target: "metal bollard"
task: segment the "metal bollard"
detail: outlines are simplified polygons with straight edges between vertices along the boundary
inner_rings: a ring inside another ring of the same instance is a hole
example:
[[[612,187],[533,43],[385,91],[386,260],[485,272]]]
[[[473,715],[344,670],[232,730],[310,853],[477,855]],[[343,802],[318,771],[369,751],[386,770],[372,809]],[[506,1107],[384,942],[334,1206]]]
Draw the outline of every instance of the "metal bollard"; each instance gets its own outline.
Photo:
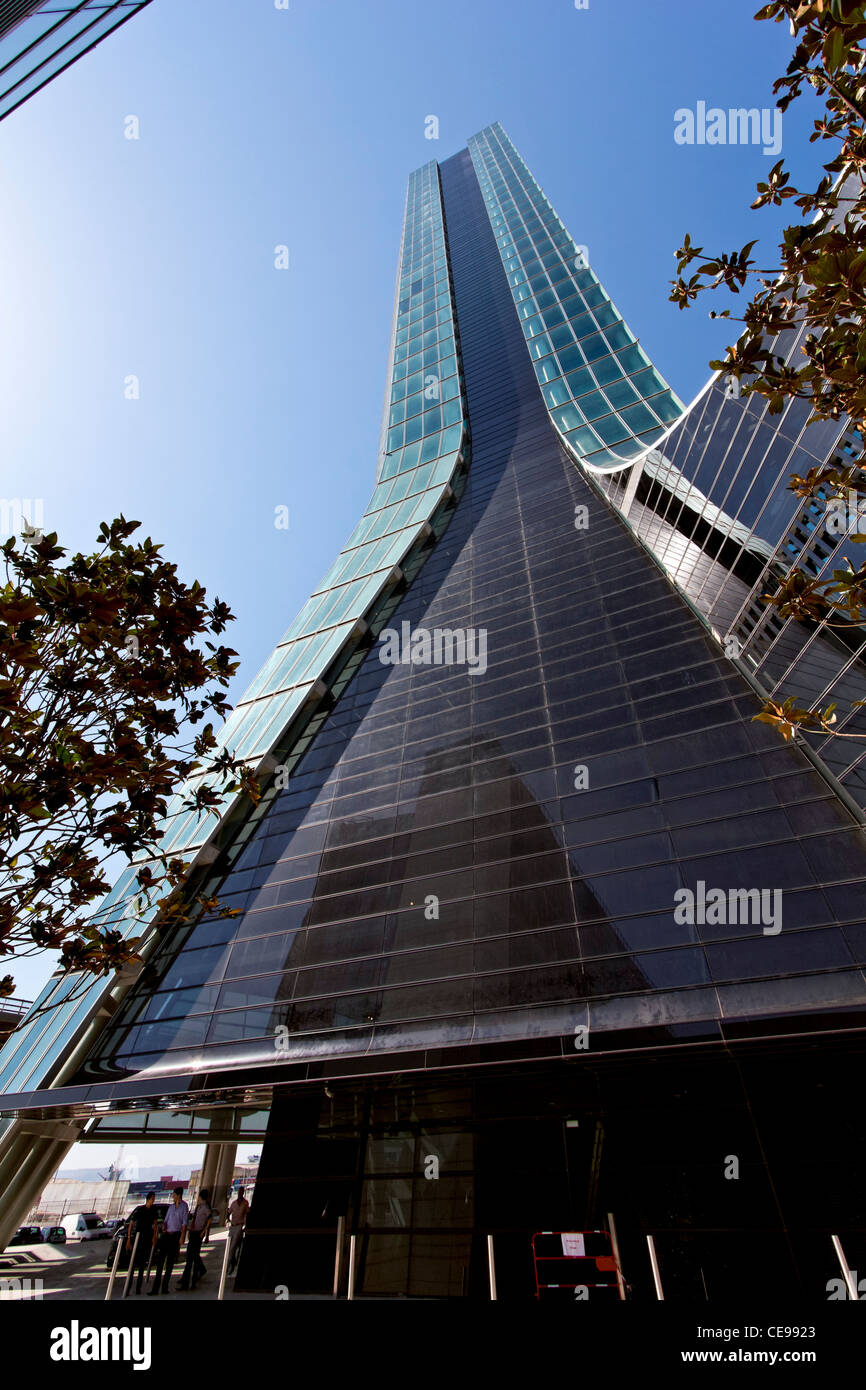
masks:
[[[856,1277],[849,1267],[838,1236],[832,1234],[831,1239],[839,1262],[849,1295],[850,1300],[860,1301]]]
[[[343,1235],[345,1218],[342,1215],[338,1217],[335,1260],[333,1294],[334,1299],[338,1297],[341,1272]]]
[[[498,1300],[496,1280],[493,1236],[488,1233],[487,1240],[488,1260],[490,1295],[491,1302]]]
[[[117,1243],[117,1247],[109,1279],[105,1296],[105,1301],[109,1301],[111,1298],[120,1258],[121,1250],[123,1243],[122,1237]]]
[[[611,1246],[616,1264],[616,1270],[620,1301],[626,1301],[626,1287],[622,1268],[615,1223],[613,1213],[607,1213],[608,1229],[611,1240]]]
[[[230,1241],[228,1232],[227,1231],[224,1247],[224,1253],[217,1296],[217,1300],[223,1300],[228,1270],[230,1247]]]
[[[647,1234],[646,1238],[648,1246],[651,1265],[656,1296],[659,1301],[664,1301],[664,1294],[660,1276],[660,1272],[652,1234]]]
[[[350,1238],[349,1259],[347,1300],[354,1300],[356,1248],[356,1235],[351,1233]]]
[[[137,1247],[140,1237],[140,1232],[136,1231],[132,1252],[131,1252],[129,1265],[122,1296],[124,1299],[128,1297],[134,1272],[134,1264],[137,1251]],[[124,1243],[122,1238],[117,1244],[121,1245]]]

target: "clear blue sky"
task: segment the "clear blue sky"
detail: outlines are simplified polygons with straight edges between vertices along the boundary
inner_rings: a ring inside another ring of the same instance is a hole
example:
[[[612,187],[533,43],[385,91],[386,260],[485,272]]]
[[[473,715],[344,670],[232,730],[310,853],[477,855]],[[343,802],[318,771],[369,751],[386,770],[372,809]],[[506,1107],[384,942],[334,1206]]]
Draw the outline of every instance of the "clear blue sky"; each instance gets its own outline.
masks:
[[[791,42],[785,26],[753,22],[756,0],[592,0],[588,11],[576,11],[571,0],[365,0],[293,0],[287,12],[267,0],[155,0],[150,7],[0,125],[0,416],[3,495],[44,498],[46,526],[73,548],[92,545],[99,522],[120,513],[140,520],[181,571],[230,603],[238,618],[228,636],[243,658],[233,695],[240,694],[336,555],[366,504],[374,476],[402,209],[408,172],[431,158],[446,159],[481,127],[500,119],[631,326],[681,398],[692,399],[731,333],[700,307],[684,314],[666,300],[684,231],[713,250],[737,247],[760,233],[771,265],[779,216],[748,211],[755,183],[774,162],[757,148],[675,145],[673,112],[682,106],[772,106],[771,84],[786,66]],[[815,168],[810,113],[786,115],[783,152],[795,175]],[[18,969],[19,993],[31,997],[49,970],[45,959]],[[290,530],[274,529],[274,507],[290,507]],[[290,270],[274,269],[274,246],[290,249]],[[140,377],[140,400],[124,399],[124,378]],[[439,116],[440,139],[424,139],[425,116]],[[123,138],[129,114],[141,122],[138,141]]]

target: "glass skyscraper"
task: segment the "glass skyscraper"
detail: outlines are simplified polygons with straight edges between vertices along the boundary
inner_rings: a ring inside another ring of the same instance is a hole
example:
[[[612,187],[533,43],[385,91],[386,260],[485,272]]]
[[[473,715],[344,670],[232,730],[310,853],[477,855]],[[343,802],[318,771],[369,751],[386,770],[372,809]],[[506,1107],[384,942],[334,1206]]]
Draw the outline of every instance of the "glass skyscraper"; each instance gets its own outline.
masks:
[[[152,0],[65,0],[3,0],[0,4],[0,121],[6,117],[144,8]]]
[[[493,1237],[500,1298],[535,1296],[534,1235],[606,1229],[613,1214],[629,1296],[654,1297],[645,1237],[652,1234],[667,1298],[716,1298],[764,1289],[820,1297],[836,1270],[830,1234],[840,1234],[855,1265],[864,1227],[858,1181],[864,1126],[853,1097],[866,1019],[863,906],[866,852],[854,769],[755,720],[767,679],[857,684],[860,654],[830,633],[768,633],[759,596],[819,538],[783,479],[844,447],[845,430],[763,415],[763,402],[733,398],[717,380],[686,410],[639,345],[500,125],[494,123],[452,158],[423,165],[408,183],[379,464],[369,507],[338,558],[227,721],[221,738],[259,770],[267,791],[254,811],[226,798],[218,827],[172,805],[164,844],[191,859],[190,883],[240,911],[236,918],[204,917],[154,941],[137,979],[50,982],[30,1019],[1,1050],[0,1186],[24,1201],[23,1165],[42,1171],[86,1124],[91,1138],[264,1140],[239,1287],[329,1292],[338,1231],[355,1236],[357,1294],[487,1298],[488,1236]],[[121,926],[136,889],[131,867],[110,895]],[[619,1293],[602,1278],[586,1281],[590,1301]]]

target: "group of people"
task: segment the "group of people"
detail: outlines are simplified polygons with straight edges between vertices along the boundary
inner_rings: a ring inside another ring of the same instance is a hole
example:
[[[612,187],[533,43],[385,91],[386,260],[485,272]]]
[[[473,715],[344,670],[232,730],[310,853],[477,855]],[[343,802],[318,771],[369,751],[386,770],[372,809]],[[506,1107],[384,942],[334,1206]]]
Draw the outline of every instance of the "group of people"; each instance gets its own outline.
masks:
[[[154,1251],[154,1281],[148,1296],[168,1292],[172,1271],[186,1240],[186,1259],[180,1279],[175,1287],[181,1291],[195,1289],[207,1270],[201,1255],[201,1247],[209,1232],[214,1214],[208,1189],[202,1189],[191,1214],[188,1204],[183,1200],[183,1189],[179,1187],[172,1192],[172,1200],[164,1219],[160,1221],[155,1208],[154,1193],[148,1193],[143,1205],[136,1208],[129,1220],[126,1240],[127,1250],[132,1252],[136,1274],[136,1293],[140,1294],[152,1251]],[[241,1241],[250,1205],[241,1186],[235,1199],[228,1208],[227,1221],[229,1228],[229,1273],[235,1273]]]

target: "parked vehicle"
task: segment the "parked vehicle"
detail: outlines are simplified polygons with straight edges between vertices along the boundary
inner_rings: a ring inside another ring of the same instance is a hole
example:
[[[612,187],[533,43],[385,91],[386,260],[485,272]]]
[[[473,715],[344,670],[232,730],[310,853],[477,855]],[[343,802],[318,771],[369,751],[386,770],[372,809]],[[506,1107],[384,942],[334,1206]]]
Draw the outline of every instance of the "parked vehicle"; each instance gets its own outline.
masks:
[[[43,1241],[47,1243],[61,1244],[65,1244],[67,1239],[65,1229],[61,1226],[54,1226],[46,1225],[40,1228]]]
[[[66,1233],[67,1240],[96,1240],[105,1238],[111,1233],[104,1229],[102,1220],[97,1213],[74,1213],[63,1217],[60,1223],[63,1227]]]
[[[119,1271],[128,1269],[130,1252],[126,1248],[127,1228],[132,1215],[130,1212],[130,1216],[124,1219],[115,1232],[109,1248],[106,1260],[106,1268],[110,1270],[113,1265],[118,1240],[122,1242],[122,1250],[118,1267]],[[153,1210],[160,1223],[164,1220],[168,1210],[168,1204],[154,1204]]]
[[[16,1233],[9,1242],[9,1246],[26,1245],[30,1244],[43,1243],[43,1235],[40,1226],[23,1226],[18,1228]]]

